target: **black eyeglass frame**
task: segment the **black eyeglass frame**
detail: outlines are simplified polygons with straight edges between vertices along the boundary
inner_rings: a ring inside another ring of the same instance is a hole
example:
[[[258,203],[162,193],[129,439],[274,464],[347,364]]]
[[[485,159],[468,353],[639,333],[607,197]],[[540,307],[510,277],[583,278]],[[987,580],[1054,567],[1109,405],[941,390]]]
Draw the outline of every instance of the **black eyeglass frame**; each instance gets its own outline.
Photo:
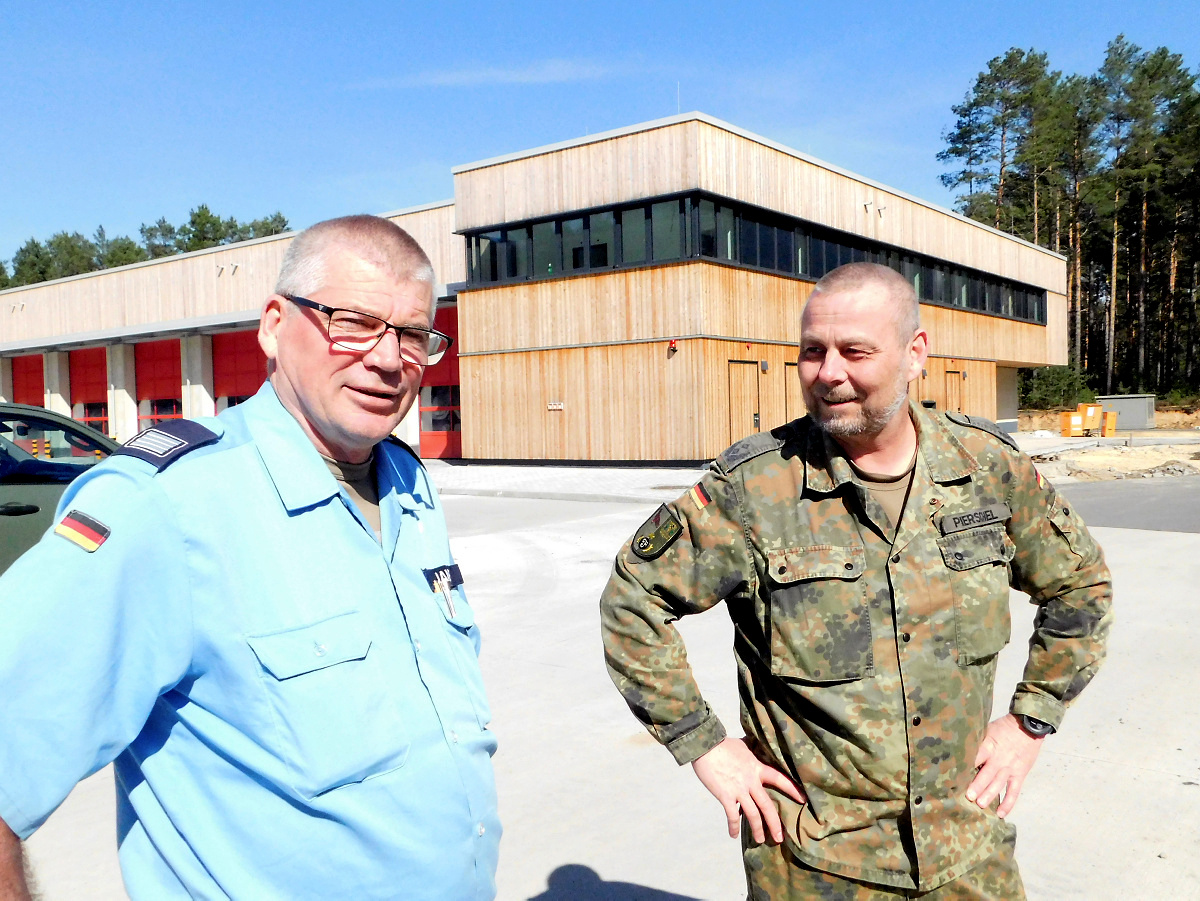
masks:
[[[284,294],[279,295],[299,306],[308,308],[326,314],[325,332],[327,339],[339,348],[362,354],[368,353],[376,347],[389,330],[396,332],[402,359],[415,365],[428,366],[437,364],[453,344],[453,338],[437,330],[413,326],[403,326],[395,325],[375,315],[348,308],[334,308],[297,295]],[[343,312],[379,321],[384,327],[370,347],[351,347],[341,343],[328,334],[333,315],[339,312]],[[426,336],[437,336],[446,342],[444,347],[435,354],[429,354],[429,359],[425,363],[409,359],[403,352],[403,335],[405,331],[421,333]]]

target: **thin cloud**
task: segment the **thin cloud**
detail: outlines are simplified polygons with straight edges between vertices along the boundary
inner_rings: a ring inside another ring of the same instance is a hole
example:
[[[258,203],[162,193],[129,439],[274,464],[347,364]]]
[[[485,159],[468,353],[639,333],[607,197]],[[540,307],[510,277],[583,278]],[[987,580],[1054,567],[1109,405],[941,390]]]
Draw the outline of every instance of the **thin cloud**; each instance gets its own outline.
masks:
[[[351,88],[359,90],[383,90],[422,87],[474,87],[504,84],[530,85],[567,83],[599,80],[617,74],[617,69],[582,60],[548,59],[522,67],[484,67],[480,68],[435,70],[402,77],[372,79],[352,85]]]

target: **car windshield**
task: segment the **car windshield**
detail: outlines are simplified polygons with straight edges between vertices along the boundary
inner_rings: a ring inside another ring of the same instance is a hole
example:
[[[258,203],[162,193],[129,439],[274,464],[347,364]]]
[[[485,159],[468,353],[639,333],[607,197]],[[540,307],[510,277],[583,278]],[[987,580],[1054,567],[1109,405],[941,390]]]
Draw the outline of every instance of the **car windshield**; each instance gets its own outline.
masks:
[[[35,416],[0,415],[0,477],[7,480],[24,476],[43,479],[68,481],[84,469],[97,463],[108,454],[108,450],[82,430]]]

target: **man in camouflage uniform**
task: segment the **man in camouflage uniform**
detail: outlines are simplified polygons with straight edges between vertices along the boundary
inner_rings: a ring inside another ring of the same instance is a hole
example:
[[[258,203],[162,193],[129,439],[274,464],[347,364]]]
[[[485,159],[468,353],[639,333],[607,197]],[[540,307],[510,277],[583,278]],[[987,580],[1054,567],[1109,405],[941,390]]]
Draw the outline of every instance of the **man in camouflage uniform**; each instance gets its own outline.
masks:
[[[1023,898],[1013,854],[1015,831],[1005,820],[1046,736],[1059,727],[1066,707],[1090,681],[1103,656],[1110,621],[1111,581],[1100,550],[1070,506],[1036,471],[1030,459],[988,420],[928,411],[908,401],[907,385],[922,373],[929,338],[919,327],[917,300],[905,279],[881,265],[852,263],[819,281],[804,311],[799,368],[808,417],[736,443],[719,457],[698,485],[650,518],[620,552],[600,606],[609,673],[635,714],[680,763],[688,762],[724,808],[734,837],[740,824],[751,899]],[[734,621],[744,739],[731,739],[699,693],[673,621],[722,602]],[[1009,585],[1028,593],[1039,608],[1026,667],[1006,715],[989,724],[997,654],[1010,638]]]

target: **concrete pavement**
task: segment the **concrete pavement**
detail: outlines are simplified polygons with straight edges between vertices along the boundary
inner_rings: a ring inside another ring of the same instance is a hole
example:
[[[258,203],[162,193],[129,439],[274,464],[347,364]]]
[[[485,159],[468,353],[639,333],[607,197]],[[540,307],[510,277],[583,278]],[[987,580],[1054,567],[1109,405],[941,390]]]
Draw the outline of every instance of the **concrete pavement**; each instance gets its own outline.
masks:
[[[743,899],[745,891],[737,843],[726,836],[722,812],[686,767],[680,769],[634,720],[605,674],[598,637],[597,600],[618,546],[662,500],[676,496],[698,478],[699,470],[432,464],[430,468],[444,492],[453,548],[484,635],[483,666],[500,743],[496,764],[504,828],[499,879],[501,901],[667,901]],[[1018,854],[1031,901],[1193,898],[1200,882],[1200,707],[1195,696],[1200,664],[1192,646],[1200,628],[1194,588],[1200,575],[1200,535],[1097,527],[1116,579],[1118,619],[1109,661],[1044,750],[1013,818],[1020,831]],[[107,769],[81,785],[28,845],[47,901],[123,898],[115,862],[111,774]],[[738,728],[731,627],[722,610],[679,623],[706,698],[732,731]],[[1013,594],[1013,641],[1001,656],[995,710],[1003,710],[1022,667],[1033,607]],[[521,497],[456,493],[511,492]]]

